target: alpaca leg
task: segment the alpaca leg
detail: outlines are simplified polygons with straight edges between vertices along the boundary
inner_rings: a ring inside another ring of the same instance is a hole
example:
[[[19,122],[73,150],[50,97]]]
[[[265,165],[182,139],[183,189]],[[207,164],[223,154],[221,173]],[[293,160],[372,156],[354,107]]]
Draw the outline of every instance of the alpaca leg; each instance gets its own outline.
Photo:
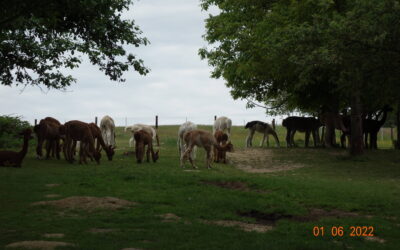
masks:
[[[38,135],[38,143],[36,148],[37,158],[40,159],[42,158],[42,147],[44,140],[41,136]]]
[[[293,147],[297,147],[297,144],[296,146],[294,138],[296,131],[297,130],[292,130],[291,133],[290,138],[291,144]]]
[[[260,147],[263,147],[265,139],[266,139],[266,133],[263,134],[263,139],[261,140]]]
[[[206,164],[208,169],[209,169],[213,168],[211,167],[212,155],[212,148],[210,147],[205,147],[206,151]]]
[[[308,147],[309,145],[310,132],[308,129],[305,133],[305,147]]]
[[[314,147],[317,147],[317,140],[316,139],[318,138],[316,134],[318,133],[316,132],[318,131],[314,130],[310,133],[312,133],[313,143],[314,143]]]
[[[246,147],[250,147],[252,146],[252,142],[253,136],[255,131],[250,128],[249,131],[249,133],[246,140]]]
[[[59,161],[60,157],[60,140],[58,139],[57,138],[55,142],[56,153],[56,157]]]
[[[52,147],[52,140],[46,140],[45,146],[46,148],[46,159],[49,159],[50,157],[50,155]]]
[[[215,146],[213,149],[214,153],[213,158],[214,158],[214,162],[217,163],[219,162],[219,156],[218,158],[219,154],[218,150]]]
[[[290,142],[291,139],[290,134],[291,136],[291,132],[289,128],[287,128],[286,141],[288,149],[290,146],[291,148],[291,140]]]
[[[149,162],[150,162],[150,153],[151,149],[150,151],[150,146],[147,146],[146,155],[146,161]]]
[[[132,136],[129,141],[129,147],[133,147],[133,144],[134,140],[133,136]]]
[[[275,131],[274,131],[270,134],[272,134],[275,140],[276,146],[276,147],[280,147],[280,145],[278,137]]]

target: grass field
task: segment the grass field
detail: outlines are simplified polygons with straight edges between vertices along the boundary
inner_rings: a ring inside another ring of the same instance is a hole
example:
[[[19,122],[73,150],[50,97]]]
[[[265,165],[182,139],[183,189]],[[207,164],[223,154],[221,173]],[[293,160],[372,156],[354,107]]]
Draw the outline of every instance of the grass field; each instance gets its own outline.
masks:
[[[232,140],[236,151],[233,155],[240,156],[231,164],[214,164],[211,170],[205,169],[205,153],[199,149],[196,160],[198,171],[190,171],[188,162],[185,170],[180,168],[176,142],[177,126],[160,126],[159,131],[161,144],[159,163],[136,164],[133,154],[125,157],[124,152],[128,151],[128,134],[124,134],[122,128],[118,128],[117,135],[118,150],[112,162],[107,161],[104,152],[100,166],[92,162],[87,165],[69,164],[65,161],[35,159],[33,146],[24,161],[22,169],[0,168],[0,249],[10,244],[25,241],[40,241],[63,242],[72,244],[59,249],[122,249],[126,248],[149,249],[400,249],[400,155],[398,151],[388,149],[368,151],[362,157],[350,158],[343,149],[302,148],[301,139],[305,134],[296,134],[300,147],[287,149],[284,142],[284,132],[281,127],[277,130],[283,147],[243,150],[247,131],[240,127],[233,127]],[[89,197],[114,197],[135,203],[117,209],[120,200],[111,199],[95,200],[90,205],[82,198],[77,199],[77,203],[71,198],[56,206],[46,204],[32,205],[36,202],[56,200],[82,196]],[[350,236],[352,226],[367,226],[367,234],[373,229],[374,237]],[[343,227],[343,236],[332,237],[332,227]],[[390,141],[379,141],[378,147],[390,148]],[[253,173],[242,171],[240,166],[255,169]],[[313,236],[314,226],[319,228],[320,236]],[[261,136],[256,136],[253,145],[258,145]],[[49,243],[28,242],[29,245]],[[211,126],[203,126],[204,129],[211,130]],[[321,227],[325,228],[322,236]]]

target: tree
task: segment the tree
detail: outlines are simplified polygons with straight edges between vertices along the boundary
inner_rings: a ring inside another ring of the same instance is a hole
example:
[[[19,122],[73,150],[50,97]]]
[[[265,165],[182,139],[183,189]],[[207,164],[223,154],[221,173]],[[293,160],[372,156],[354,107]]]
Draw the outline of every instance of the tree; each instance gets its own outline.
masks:
[[[72,69],[78,67],[81,62],[80,55],[87,55],[93,65],[97,65],[112,81],[124,81],[122,74],[132,68],[143,76],[150,71],[144,66],[142,60],[131,54],[127,54],[123,45],[132,45],[136,47],[148,44],[148,39],[140,37],[141,31],[132,21],[122,19],[121,12],[128,9],[133,0],[104,0],[100,1],[88,0],[60,0],[56,1],[48,0],[32,0],[28,1],[20,0],[10,1],[0,0],[0,82],[4,85],[20,84],[43,85],[48,88],[63,89],[75,81],[72,76],[63,74],[59,69],[66,68]]]
[[[250,98],[279,108],[274,111],[282,113],[294,110],[305,112],[314,112],[322,109],[337,112],[342,109],[350,107],[352,116],[352,141],[351,154],[362,154],[362,145],[361,113],[365,110],[374,110],[395,99],[394,88],[398,89],[400,58],[399,47],[400,37],[397,33],[400,14],[399,0],[374,0],[370,1],[356,0],[322,0],[295,1],[285,0],[272,1],[255,0],[251,1],[239,0],[202,0],[202,6],[205,11],[213,4],[220,9],[219,15],[210,15],[206,22],[206,33],[205,38],[212,46],[200,50],[200,56],[215,68],[211,75],[216,78],[223,77],[234,98]]]

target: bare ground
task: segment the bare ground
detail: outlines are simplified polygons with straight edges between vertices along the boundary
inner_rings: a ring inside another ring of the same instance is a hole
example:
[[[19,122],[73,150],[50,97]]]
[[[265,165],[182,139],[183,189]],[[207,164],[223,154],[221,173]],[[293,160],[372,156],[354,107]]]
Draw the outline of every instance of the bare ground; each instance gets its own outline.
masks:
[[[213,221],[209,221],[203,220],[202,222],[206,224],[212,224],[227,227],[237,227],[242,230],[248,232],[256,232],[263,233],[272,230],[274,227],[270,225],[259,224],[243,222],[241,221],[223,220]]]
[[[12,243],[7,245],[6,248],[17,248],[22,249],[20,248],[27,249],[37,249],[50,250],[54,249],[58,247],[67,246],[74,246],[73,244],[64,242],[50,241],[20,241],[22,242],[18,242]]]
[[[252,192],[250,191],[261,193],[269,193],[267,192],[269,191],[256,189],[249,187],[247,183],[238,181],[202,181],[202,183],[207,185],[211,185],[227,189],[238,190],[248,192]]]
[[[74,196],[59,200],[43,201],[32,203],[32,205],[49,205],[54,206],[58,208],[64,209],[68,209],[77,210],[75,209],[90,211],[98,209],[108,209],[113,210],[136,205],[135,202],[128,201],[113,197],[98,197],[78,196]]]
[[[304,167],[303,165],[294,163],[289,161],[284,162],[282,161],[274,161],[273,153],[272,150],[261,148],[246,148],[248,149],[238,150],[228,154],[228,159],[232,162],[234,166],[243,171],[250,173],[269,173],[283,171],[291,170],[299,168]]]

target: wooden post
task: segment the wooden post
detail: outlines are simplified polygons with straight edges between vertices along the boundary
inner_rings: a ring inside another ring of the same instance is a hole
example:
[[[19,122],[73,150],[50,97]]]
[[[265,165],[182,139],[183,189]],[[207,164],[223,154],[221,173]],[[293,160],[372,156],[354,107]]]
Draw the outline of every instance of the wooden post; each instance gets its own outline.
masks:
[[[34,120],[34,124],[36,127],[37,123],[37,119]]]
[[[214,118],[214,122],[217,118],[217,117],[215,114]]]
[[[98,122],[98,117],[96,115],[95,119],[95,123],[97,126]]]
[[[158,115],[156,115],[155,118],[155,128],[158,129]]]
[[[275,124],[276,126],[275,121],[275,119],[273,119],[272,122],[272,126],[275,131]]]

